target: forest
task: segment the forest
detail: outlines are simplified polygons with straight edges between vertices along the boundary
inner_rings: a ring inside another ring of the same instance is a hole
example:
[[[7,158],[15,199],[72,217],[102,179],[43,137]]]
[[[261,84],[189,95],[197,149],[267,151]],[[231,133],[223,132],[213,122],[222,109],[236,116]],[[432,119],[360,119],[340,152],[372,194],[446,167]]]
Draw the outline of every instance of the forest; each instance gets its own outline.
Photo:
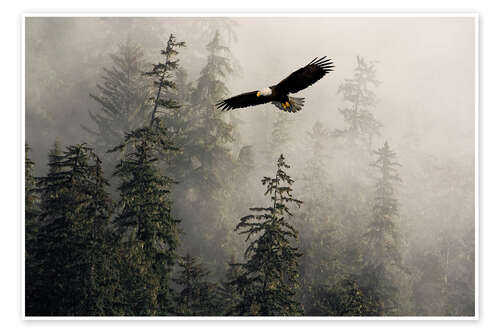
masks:
[[[282,62],[268,50],[258,51],[248,42],[261,40],[247,31],[256,21],[223,17],[199,18],[63,18],[38,17],[26,19],[24,210],[24,303],[26,316],[475,316],[474,109],[457,114],[454,125],[446,125],[438,118],[408,111],[426,104],[408,105],[407,109],[390,110],[390,100],[402,101],[412,93],[380,94],[382,87],[394,78],[379,73],[385,59],[333,49],[327,55],[335,61],[336,70],[307,90],[305,109],[293,115],[268,106],[222,112],[214,104],[238,92],[262,88],[320,55],[321,50],[306,50],[307,58],[298,57]],[[455,105],[428,94],[427,99],[441,108],[457,109]],[[259,63],[263,71],[246,70],[248,62]],[[260,29],[272,29],[267,20]],[[461,22],[446,22],[442,25],[469,24]],[[456,103],[468,106],[466,97]],[[261,57],[270,54],[266,63]]]

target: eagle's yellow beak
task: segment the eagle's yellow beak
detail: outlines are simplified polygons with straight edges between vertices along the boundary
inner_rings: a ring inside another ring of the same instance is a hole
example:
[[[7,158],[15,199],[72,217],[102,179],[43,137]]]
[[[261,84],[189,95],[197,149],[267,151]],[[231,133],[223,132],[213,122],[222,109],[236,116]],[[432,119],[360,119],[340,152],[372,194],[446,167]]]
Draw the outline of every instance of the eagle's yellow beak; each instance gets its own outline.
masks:
[[[256,95],[258,96],[256,97],[260,97],[261,93],[259,90]]]

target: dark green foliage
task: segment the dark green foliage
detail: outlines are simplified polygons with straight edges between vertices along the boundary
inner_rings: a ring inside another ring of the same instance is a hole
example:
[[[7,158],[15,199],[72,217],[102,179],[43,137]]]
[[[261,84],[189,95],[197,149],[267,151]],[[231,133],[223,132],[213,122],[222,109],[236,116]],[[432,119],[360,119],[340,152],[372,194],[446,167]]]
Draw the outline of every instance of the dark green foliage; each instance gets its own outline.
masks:
[[[348,127],[343,130],[335,130],[334,136],[345,139],[349,145],[356,144],[361,144],[371,149],[372,140],[374,136],[379,135],[379,130],[382,125],[378,122],[368,108],[375,106],[376,102],[376,96],[371,87],[377,87],[380,83],[376,78],[376,72],[374,63],[369,63],[359,56],[357,58],[357,66],[354,71],[354,77],[345,80],[339,87],[338,94],[342,94],[344,100],[350,104],[350,107],[339,109]]]
[[[38,267],[36,288],[37,296],[33,302],[32,315],[99,315],[110,314],[110,309],[114,301],[113,296],[112,274],[109,270],[105,237],[105,229],[112,210],[112,203],[106,190],[107,182],[103,177],[100,158],[84,144],[70,146],[62,154],[57,146],[49,153],[50,170],[47,176],[39,178],[38,185],[41,196],[41,207],[40,224],[36,246],[34,251]]]
[[[292,202],[299,206],[303,202],[291,196],[293,180],[284,171],[290,166],[285,163],[285,158],[281,155],[277,163],[277,171],[275,177],[263,177],[262,184],[267,187],[265,194],[270,196],[272,206],[264,208],[251,208],[250,210],[258,213],[243,217],[235,230],[247,236],[247,241],[255,237],[250,243],[245,253],[248,261],[241,265],[242,273],[233,281],[242,297],[240,302],[236,305],[234,312],[240,315],[284,316],[299,315],[303,312],[300,305],[296,300],[296,292],[298,285],[298,278],[297,261],[301,254],[292,242],[297,241],[297,230],[286,220],[292,215],[288,206]]]
[[[162,121],[161,111],[177,107],[176,103],[167,96],[167,88],[174,89],[175,85],[170,79],[171,73],[177,69],[177,60],[172,58],[177,54],[176,48],[184,46],[184,42],[176,42],[175,37],[171,34],[165,49],[160,52],[165,56],[165,62],[154,65],[152,71],[145,74],[153,77],[158,88],[151,117],[148,126],[139,128],[127,133],[122,144],[115,147],[110,152],[121,151],[122,157],[114,173],[121,181],[119,186],[120,198],[119,205],[120,211],[114,222],[123,241],[121,267],[121,289],[127,292],[123,300],[123,310],[126,315],[166,315],[173,311],[172,289],[170,285],[171,273],[176,260],[176,249],[178,245],[179,231],[177,226],[180,221],[174,218],[171,213],[170,189],[174,180],[160,173],[159,164],[161,160],[168,160],[173,151],[178,149],[172,145],[171,135]]]
[[[171,213],[170,185],[174,182],[168,177],[162,176],[158,168],[158,160],[160,156],[175,149],[169,140],[167,132],[159,122],[150,127],[141,128],[127,134],[123,144],[117,147],[113,151],[121,150],[126,152],[116,168],[115,175],[121,179],[120,190],[119,214],[114,222],[121,232],[126,242],[125,247],[125,262],[126,268],[122,270],[123,280],[127,282],[123,288],[127,289],[126,315],[161,315],[169,311],[169,299],[170,289],[168,282],[176,257],[175,251],[178,244],[178,220],[174,219]]]
[[[210,272],[199,262],[199,258],[191,256],[189,253],[185,256],[181,257],[178,263],[181,269],[177,278],[172,279],[180,286],[180,290],[175,298],[176,301],[175,314],[183,316],[205,316],[216,315],[217,305],[218,307],[215,291],[216,285],[210,282],[206,279]]]
[[[89,95],[102,107],[99,112],[88,112],[97,129],[84,128],[94,137],[96,149],[101,152],[105,152],[119,144],[124,134],[147,123],[151,106],[150,99],[152,93],[149,80],[145,79],[143,75],[145,64],[142,48],[127,38],[126,43],[121,45],[116,53],[111,55],[112,65],[108,68],[103,68],[102,83],[97,85],[97,93]]]
[[[40,201],[36,188],[36,180],[33,174],[34,162],[29,158],[30,147],[27,143],[25,147],[25,229],[25,298],[26,312],[31,314],[34,301],[36,298],[36,291],[35,287],[38,267],[35,258],[38,228],[39,228],[38,217],[40,213],[39,207]]]
[[[373,303],[362,291],[355,280],[347,279],[334,286],[325,286],[325,285],[315,288],[313,292],[314,294],[313,298],[315,301],[308,315],[317,316],[368,316],[375,315],[376,307]]]
[[[34,162],[30,158],[29,154],[31,150],[30,146],[27,143],[25,146],[25,215],[26,225],[32,225],[36,223],[36,219],[39,214],[39,199],[38,195],[36,191],[36,180],[33,174],[34,170]]]
[[[160,118],[162,112],[166,112],[171,109],[175,109],[179,108],[179,104],[174,100],[168,96],[168,89],[175,89],[175,83],[171,79],[178,67],[179,60],[174,58],[178,53],[177,49],[181,47],[185,47],[185,42],[177,42],[175,36],[171,34],[165,48],[161,50],[161,53],[165,58],[164,62],[153,65],[153,69],[149,72],[144,73],[145,75],[153,78],[156,88],[157,86],[156,97],[152,97],[154,105],[150,120],[150,127]]]

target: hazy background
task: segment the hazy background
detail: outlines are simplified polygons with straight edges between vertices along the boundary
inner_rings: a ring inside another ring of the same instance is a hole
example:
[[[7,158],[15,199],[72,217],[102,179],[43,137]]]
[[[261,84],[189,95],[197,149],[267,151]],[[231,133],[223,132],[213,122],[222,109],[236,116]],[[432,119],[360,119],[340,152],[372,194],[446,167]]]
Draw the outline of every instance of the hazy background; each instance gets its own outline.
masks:
[[[232,18],[236,25],[230,26],[237,40],[226,37],[241,68],[240,76],[231,78],[227,84],[234,94],[274,84],[299,67],[306,64],[315,57],[325,55],[333,59],[336,65],[335,72],[327,76],[319,83],[297,95],[306,97],[306,109],[299,116],[305,128],[309,128],[315,120],[321,120],[341,128],[341,118],[336,108],[342,103],[336,94],[339,83],[353,72],[357,54],[377,62],[378,79],[383,82],[377,90],[379,101],[375,116],[384,126],[382,133],[385,138],[397,143],[407,132],[416,132],[422,149],[430,153],[443,154],[451,158],[472,157],[474,148],[474,23],[472,18],[298,18]],[[141,32],[147,36],[138,40],[153,59],[158,49],[171,31],[176,34],[179,40],[185,40],[188,46],[181,62],[194,80],[203,66],[204,42],[209,40],[210,34],[216,27],[193,36],[185,31],[185,27],[194,28],[197,18],[142,18],[130,25],[125,18],[28,18],[26,30],[26,75],[27,125],[32,113],[43,113],[47,115],[73,119],[72,123],[64,127],[68,133],[49,133],[51,137],[69,135],[77,139],[81,125],[74,120],[89,121],[87,111],[93,107],[87,93],[96,88],[91,79],[98,79],[100,70],[111,61],[105,54],[116,49],[116,44],[123,42],[127,34],[134,36],[134,26],[142,23],[152,27]],[[274,111],[273,106],[265,105],[246,110],[237,111],[243,120],[258,121],[264,112]],[[49,106],[60,98],[67,99],[69,103],[64,103],[64,111]],[[256,126],[244,126],[250,135],[255,134]],[[27,127],[26,134],[28,140],[34,133],[34,129]],[[41,59],[41,50],[51,53]]]

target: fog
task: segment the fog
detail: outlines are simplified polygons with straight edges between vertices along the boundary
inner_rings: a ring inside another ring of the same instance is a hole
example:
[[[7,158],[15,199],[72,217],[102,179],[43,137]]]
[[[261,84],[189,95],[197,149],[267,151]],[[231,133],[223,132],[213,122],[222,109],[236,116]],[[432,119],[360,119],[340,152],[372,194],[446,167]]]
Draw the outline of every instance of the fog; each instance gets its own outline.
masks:
[[[440,253],[439,235],[453,233],[459,238],[473,239],[466,246],[467,253],[474,253],[474,188],[475,26],[473,18],[455,17],[245,17],[223,18],[68,18],[35,17],[26,19],[26,142],[32,145],[36,176],[41,176],[47,172],[47,154],[55,139],[66,145],[83,141],[93,143],[92,137],[81,126],[93,127],[88,111],[96,112],[101,107],[88,95],[95,92],[102,75],[102,70],[112,65],[111,56],[128,37],[141,46],[149,64],[160,61],[159,51],[171,33],[188,46],[179,53],[180,64],[187,72],[189,81],[196,82],[207,58],[206,45],[218,30],[228,49],[235,73],[224,81],[230,91],[226,97],[276,84],[290,73],[317,57],[326,56],[334,61],[335,70],[312,86],[293,95],[306,98],[304,108],[297,114],[282,114],[271,104],[230,111],[241,121],[238,127],[240,141],[232,154],[236,158],[242,146],[253,146],[256,167],[248,173],[247,202],[239,202],[237,207],[229,211],[235,225],[248,208],[266,202],[259,179],[273,172],[278,155],[267,158],[274,123],[278,118],[291,120],[287,128],[289,135],[287,144],[279,148],[291,164],[290,175],[297,180],[297,197],[308,197],[312,192],[307,187],[305,175],[315,157],[308,134],[316,122],[320,122],[328,133],[347,127],[339,110],[349,105],[337,91],[346,78],[352,79],[358,56],[374,64],[379,85],[373,88],[377,104],[368,109],[381,124],[380,135],[374,137],[372,146],[375,150],[387,141],[396,154],[402,181],[397,190],[400,209],[398,227],[404,240],[402,252],[408,265],[418,266],[419,255],[427,252]],[[348,167],[347,160],[363,170],[360,182],[371,189],[377,176],[365,173],[373,161],[336,151],[330,137],[322,141],[324,147],[327,179],[322,182],[333,185],[336,195],[351,193],[353,183],[341,176]],[[434,302],[425,300],[410,302],[405,313],[424,315],[440,314],[470,315],[470,309],[445,310]],[[465,285],[455,284],[467,290],[467,302],[474,304],[474,258],[468,258],[466,263],[457,259],[458,264],[447,273],[461,281],[464,275],[471,276]],[[414,300],[435,289],[422,283],[406,296]],[[228,232],[229,243],[242,243],[245,239]],[[457,296],[450,304],[456,305],[464,299]],[[220,275],[222,267],[210,269]],[[243,249],[244,243],[232,248]]]

